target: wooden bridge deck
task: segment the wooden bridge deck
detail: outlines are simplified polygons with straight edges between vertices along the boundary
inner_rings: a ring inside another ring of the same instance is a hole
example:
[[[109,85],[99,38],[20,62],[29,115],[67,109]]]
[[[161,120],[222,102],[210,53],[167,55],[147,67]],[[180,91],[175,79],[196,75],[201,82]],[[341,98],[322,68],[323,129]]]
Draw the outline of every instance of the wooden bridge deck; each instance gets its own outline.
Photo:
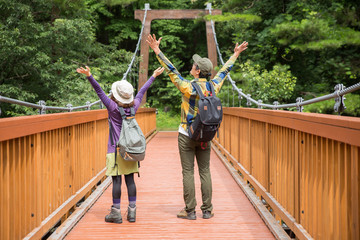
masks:
[[[213,185],[213,200],[215,216],[207,220],[203,219],[200,208],[201,202],[200,183],[196,165],[195,177],[196,191],[198,204],[197,209],[197,220],[193,221],[177,218],[176,215],[184,206],[182,195],[182,181],[180,161],[177,144],[177,132],[159,132],[148,144],[146,158],[140,168],[140,177],[135,179],[137,186],[137,216],[136,223],[127,223],[125,212],[128,203],[126,187],[123,181],[121,206],[124,223],[120,224],[105,223],[104,219],[112,203],[111,185],[67,236],[66,239],[194,239],[275,239],[242,191],[213,150],[211,154],[211,170]]]

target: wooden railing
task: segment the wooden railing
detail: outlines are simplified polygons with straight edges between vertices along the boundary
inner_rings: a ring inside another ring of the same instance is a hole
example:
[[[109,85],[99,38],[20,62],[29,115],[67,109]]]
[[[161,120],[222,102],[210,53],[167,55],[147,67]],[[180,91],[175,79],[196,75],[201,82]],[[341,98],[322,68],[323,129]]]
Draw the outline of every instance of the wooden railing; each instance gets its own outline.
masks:
[[[105,157],[107,149],[108,132],[107,110],[93,110],[88,111],[0,119],[0,239],[20,239],[25,238],[39,239],[73,208],[85,195],[89,194],[104,177],[105,171]],[[156,130],[156,118],[155,109],[143,108],[137,112],[136,118],[145,135],[148,136]]]
[[[218,138],[213,141],[247,183],[263,201],[271,212],[280,223],[284,222],[299,239],[359,239],[360,205],[360,174],[360,118],[270,110],[237,108],[224,108],[224,115]]]

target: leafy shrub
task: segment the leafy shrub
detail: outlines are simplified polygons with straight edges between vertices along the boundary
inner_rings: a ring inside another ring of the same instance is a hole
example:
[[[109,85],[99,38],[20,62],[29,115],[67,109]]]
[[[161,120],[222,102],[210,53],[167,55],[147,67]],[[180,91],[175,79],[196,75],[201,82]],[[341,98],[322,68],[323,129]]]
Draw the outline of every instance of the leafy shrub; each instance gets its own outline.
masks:
[[[178,128],[181,121],[180,118],[180,112],[176,113],[172,112],[165,112],[161,109],[158,109],[157,120],[157,130],[160,131],[176,131]]]
[[[240,66],[240,72],[236,73],[233,78],[238,82],[242,82],[242,89],[244,93],[250,94],[252,98],[257,100],[261,100],[265,103],[273,103],[273,101],[279,101],[281,104],[292,98],[296,82],[296,77],[292,76],[288,66],[284,65],[276,64],[273,68],[273,70],[262,70],[258,64],[254,64],[249,60]]]

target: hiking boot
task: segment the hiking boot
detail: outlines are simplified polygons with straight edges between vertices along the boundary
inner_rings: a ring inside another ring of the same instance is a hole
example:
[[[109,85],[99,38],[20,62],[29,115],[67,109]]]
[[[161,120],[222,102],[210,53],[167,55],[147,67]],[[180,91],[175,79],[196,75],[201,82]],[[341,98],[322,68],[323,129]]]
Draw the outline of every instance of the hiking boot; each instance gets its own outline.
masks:
[[[196,213],[195,211],[189,212],[188,212],[184,209],[182,209],[177,215],[178,218],[181,218],[191,220],[196,220]]]
[[[207,210],[204,210],[202,211],[203,215],[204,220],[205,219],[209,219],[213,217],[214,215],[215,214],[211,211]]]
[[[105,218],[105,222],[120,223],[122,223],[122,218],[121,214],[120,209],[114,208],[116,207],[111,207],[111,211],[110,214],[106,215]]]
[[[130,222],[135,222],[136,220],[136,207],[133,208],[129,206],[128,207],[127,220]]]

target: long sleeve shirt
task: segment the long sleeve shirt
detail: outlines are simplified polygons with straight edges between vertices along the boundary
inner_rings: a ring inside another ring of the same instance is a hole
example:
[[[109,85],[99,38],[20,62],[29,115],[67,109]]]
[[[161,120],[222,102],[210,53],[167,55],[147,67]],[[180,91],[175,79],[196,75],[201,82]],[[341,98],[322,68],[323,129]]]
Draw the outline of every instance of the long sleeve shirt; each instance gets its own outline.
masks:
[[[212,80],[208,81],[204,78],[200,78],[192,80],[188,80],[184,79],[178,71],[161,51],[157,56],[157,58],[160,63],[165,69],[170,78],[173,83],[178,89],[182,93],[181,116],[181,121],[179,131],[183,133],[187,133],[187,128],[188,124],[192,123],[197,113],[198,109],[198,102],[200,98],[197,94],[195,88],[190,84],[194,81],[199,85],[204,95],[204,96],[208,96],[211,90],[209,84],[213,84],[216,95],[220,90],[228,74],[233,66],[235,62],[236,58],[235,56],[230,57],[230,58],[218,72]],[[183,132],[181,128],[183,128]]]
[[[120,112],[119,112],[117,103],[116,103],[107,96],[98,83],[91,75],[88,79],[91,84],[102,102],[107,109],[109,118],[112,130],[108,140],[108,148],[107,153],[115,153],[115,145],[119,138],[122,126],[122,118]],[[141,103],[142,99],[144,95],[155,79],[152,75],[148,80],[142,87],[137,94],[134,99],[134,109],[136,113]],[[126,115],[130,115],[130,108],[124,108]]]

